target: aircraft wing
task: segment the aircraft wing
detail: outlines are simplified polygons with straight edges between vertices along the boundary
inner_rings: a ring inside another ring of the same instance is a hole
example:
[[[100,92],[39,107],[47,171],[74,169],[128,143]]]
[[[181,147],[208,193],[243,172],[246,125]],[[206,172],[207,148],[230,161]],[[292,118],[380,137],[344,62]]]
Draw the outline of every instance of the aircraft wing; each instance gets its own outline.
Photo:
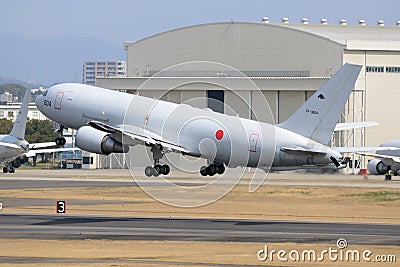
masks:
[[[79,148],[56,148],[52,149],[37,149],[31,150],[24,154],[28,157],[32,157],[37,155],[35,154],[46,153],[60,152],[71,151],[77,151],[81,149]]]
[[[54,142],[45,142],[41,143],[33,143],[29,144],[30,149],[36,149],[45,147],[49,147],[56,146],[56,143]]]
[[[2,146],[12,148],[18,149],[21,148],[21,147],[15,144],[11,143],[0,142],[0,146]]]
[[[396,147],[331,147],[335,150],[341,153],[356,153],[368,151],[374,151],[391,150],[400,150],[400,148]]]
[[[387,155],[377,154],[373,153],[357,152],[357,154],[365,156],[367,156],[379,158],[392,160],[397,163],[400,163],[400,157],[393,156]]]
[[[98,130],[117,135],[121,137],[121,140],[124,140],[124,143],[128,145],[134,145],[138,142],[142,142],[146,144],[150,144],[154,145],[158,144],[162,146],[165,150],[185,153],[189,153],[188,150],[163,138],[163,137],[145,129],[134,126],[130,126],[126,125],[117,127],[112,126],[96,121],[92,121],[87,124]]]
[[[339,131],[351,129],[360,128],[364,127],[375,126],[379,124],[379,123],[371,121],[366,121],[362,122],[357,122],[341,123],[337,123],[335,128],[334,131]]]
[[[298,146],[296,147],[281,147],[280,150],[287,153],[296,154],[308,154],[315,155],[319,154],[322,155],[327,153],[324,151],[307,148]]]

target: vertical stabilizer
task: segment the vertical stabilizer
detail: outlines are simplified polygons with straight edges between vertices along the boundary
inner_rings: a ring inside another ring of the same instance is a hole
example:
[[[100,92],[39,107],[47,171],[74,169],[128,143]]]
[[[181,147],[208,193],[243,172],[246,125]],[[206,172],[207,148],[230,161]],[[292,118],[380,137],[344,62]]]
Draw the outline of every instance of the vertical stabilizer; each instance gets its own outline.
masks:
[[[328,81],[315,93],[293,114],[284,122],[277,126],[294,132],[323,144],[328,144],[331,138],[332,134],[342,112],[343,112],[345,104],[354,86],[362,66],[349,64],[344,64],[335,74],[332,78]]]
[[[15,121],[11,132],[10,135],[22,140],[23,138],[24,140],[25,133],[26,123],[29,105],[30,99],[30,91],[28,88],[25,93],[21,106],[20,110]]]

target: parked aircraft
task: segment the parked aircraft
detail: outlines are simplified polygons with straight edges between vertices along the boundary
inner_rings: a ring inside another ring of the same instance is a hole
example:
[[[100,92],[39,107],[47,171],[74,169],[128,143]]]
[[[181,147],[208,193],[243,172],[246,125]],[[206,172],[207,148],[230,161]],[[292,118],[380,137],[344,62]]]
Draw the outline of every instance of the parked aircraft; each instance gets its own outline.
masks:
[[[32,156],[36,153],[40,153],[62,151],[67,150],[63,148],[47,149],[43,149],[41,148],[54,146],[57,144],[54,142],[36,143],[29,144],[24,138],[25,134],[26,123],[29,105],[30,97],[30,90],[26,90],[21,106],[20,110],[15,121],[11,132],[7,135],[0,135],[0,163],[4,165],[3,172],[6,173],[14,173],[16,168],[18,168],[23,164],[25,155]]]
[[[400,173],[400,140],[391,140],[387,141],[379,146],[385,149],[379,151],[379,150],[375,153],[371,153],[359,152],[357,153],[366,156],[374,157],[377,159],[370,160],[367,165],[368,172],[373,175],[385,175],[385,180],[392,180],[392,174],[397,177]]]
[[[223,174],[225,167],[238,166],[256,167],[266,170],[285,170],[328,167],[340,168],[343,158],[340,152],[328,145],[340,115],[359,74],[362,66],[346,64],[292,115],[283,123],[276,125],[269,124],[192,107],[184,104],[178,104],[81,84],[60,84],[50,87],[46,95],[37,97],[36,102],[37,106],[42,113],[63,127],[77,129],[76,140],[77,146],[84,150],[100,154],[121,153],[127,152],[130,146],[141,144],[151,147],[154,165],[145,168],[145,175],[150,176],[167,175],[170,169],[167,164],[162,165],[160,161],[166,152],[175,152],[207,159],[210,165],[200,168],[201,175]],[[347,152],[345,148],[341,148],[341,152]],[[271,137],[270,133],[274,134],[275,138]]]

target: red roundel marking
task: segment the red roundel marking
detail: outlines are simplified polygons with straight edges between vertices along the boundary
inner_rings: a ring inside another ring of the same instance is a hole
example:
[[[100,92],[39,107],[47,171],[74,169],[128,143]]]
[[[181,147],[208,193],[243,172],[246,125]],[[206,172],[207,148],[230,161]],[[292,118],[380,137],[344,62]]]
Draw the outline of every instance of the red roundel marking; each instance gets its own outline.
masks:
[[[223,138],[224,134],[223,130],[219,129],[221,130],[217,130],[215,134],[215,136],[217,140],[221,140]]]

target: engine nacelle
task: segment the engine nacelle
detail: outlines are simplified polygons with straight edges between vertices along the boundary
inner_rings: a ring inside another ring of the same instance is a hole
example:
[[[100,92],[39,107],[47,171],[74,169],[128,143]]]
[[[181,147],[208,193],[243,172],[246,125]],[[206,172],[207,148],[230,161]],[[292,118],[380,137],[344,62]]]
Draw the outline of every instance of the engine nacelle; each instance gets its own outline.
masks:
[[[129,151],[129,146],[123,144],[110,137],[110,134],[104,132],[93,128],[90,126],[84,126],[79,128],[76,134],[76,145],[80,148],[86,151],[95,153],[108,155],[112,153],[125,153]]]
[[[374,159],[370,161],[369,161],[367,165],[368,170],[370,174],[375,175],[382,175],[386,174],[391,170],[391,166],[390,165],[386,165],[382,160],[378,159]]]

